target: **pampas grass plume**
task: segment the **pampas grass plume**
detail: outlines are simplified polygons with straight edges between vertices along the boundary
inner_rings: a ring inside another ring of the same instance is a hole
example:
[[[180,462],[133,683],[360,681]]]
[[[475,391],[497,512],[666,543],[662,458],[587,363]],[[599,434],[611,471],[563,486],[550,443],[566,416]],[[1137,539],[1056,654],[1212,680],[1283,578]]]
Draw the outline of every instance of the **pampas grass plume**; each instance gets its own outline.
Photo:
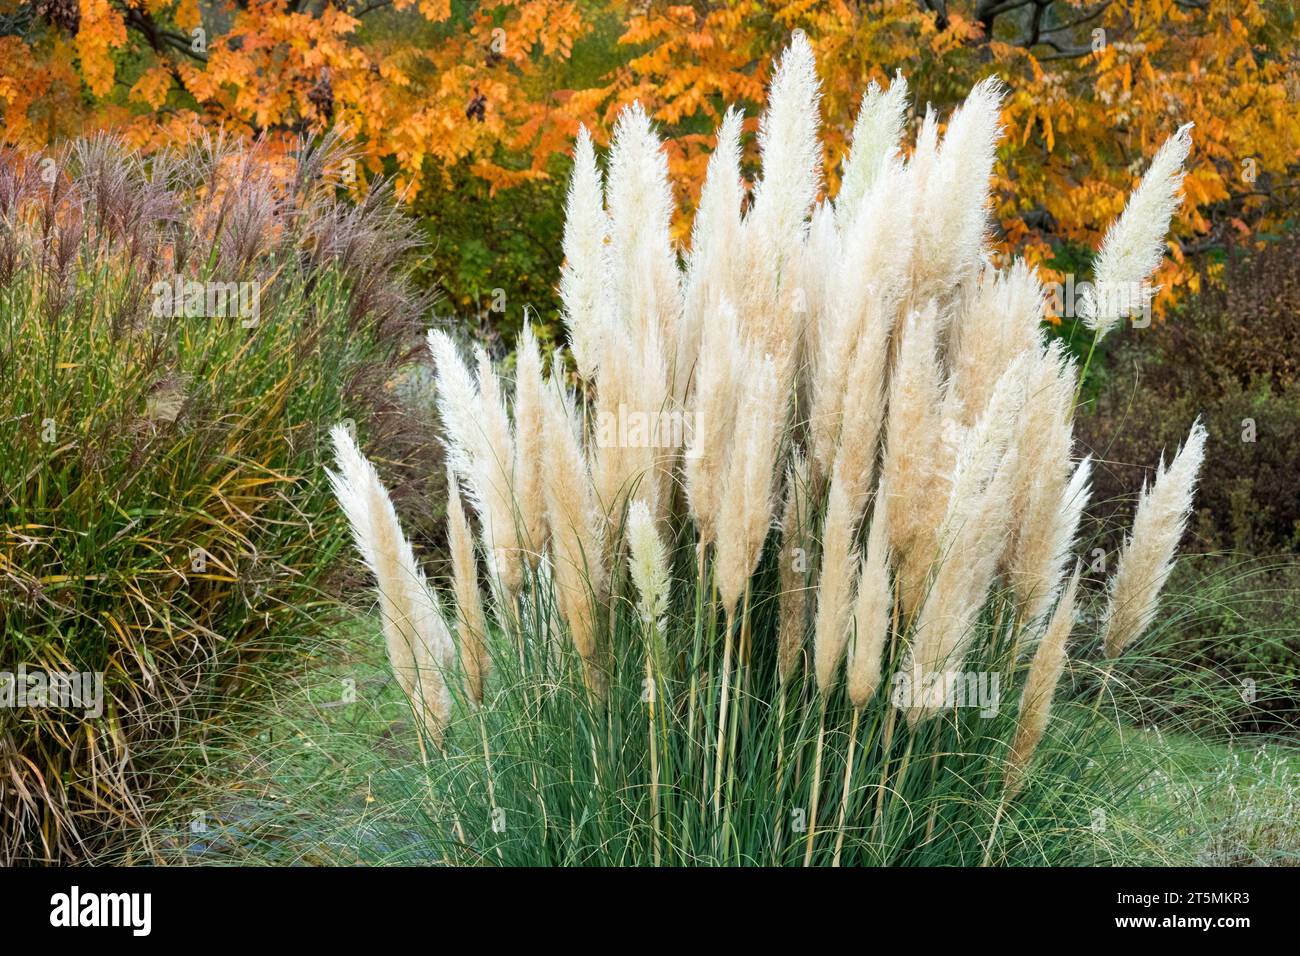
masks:
[[[734,612],[742,592],[759,559],[772,517],[773,501],[773,476],[785,420],[785,404],[775,366],[769,355],[750,364],[738,404],[733,444],[717,527],[717,581],[724,608],[730,616]]]
[[[861,709],[871,700],[880,684],[882,673],[882,656],[889,633],[892,602],[889,569],[887,496],[878,488],[865,554],[860,567],[852,623],[853,636],[847,648],[847,688],[850,701],[855,708]]]
[[[629,508],[627,532],[629,571],[640,598],[638,612],[644,625],[658,625],[667,607],[670,583],[667,552],[655,526],[655,521],[645,501],[638,498]]]
[[[1094,264],[1095,292],[1084,299],[1080,310],[1085,323],[1102,337],[1127,315],[1136,314],[1144,308],[1155,290],[1150,287],[1149,279],[1163,261],[1166,238],[1172,216],[1180,201],[1178,194],[1184,176],[1183,167],[1192,145],[1191,132],[1193,124],[1183,126],[1161,146],[1146,174],[1131,195],[1123,212],[1108,230]]]
[[[404,536],[391,501],[371,463],[362,455],[345,426],[337,425],[331,430],[338,471],[328,471],[328,479],[350,526],[357,549],[375,579],[386,647],[392,670],[430,738],[437,744],[450,717],[450,695],[444,678],[453,658],[452,641],[436,599],[415,559],[410,543]]]
[[[603,186],[590,134],[585,126],[580,126],[575,146],[574,161],[566,202],[563,242],[564,263],[561,270],[560,293],[572,351],[580,376],[588,381],[594,377],[602,347],[602,327],[605,320],[602,310],[605,276],[605,243],[610,227],[604,208]]]
[[[1107,657],[1116,658],[1150,626],[1156,615],[1159,595],[1172,569],[1176,549],[1190,514],[1197,479],[1204,457],[1207,432],[1198,419],[1193,426],[1185,445],[1166,469],[1162,460],[1153,484],[1142,492],[1131,533],[1121,553],[1116,571],[1110,582],[1109,602],[1105,615],[1103,643]]]
[[[1082,566],[1077,565],[1039,642],[1032,660],[1019,708],[1016,733],[1009,753],[1006,781],[1007,796],[1014,795],[1023,783],[1024,775],[1049,721],[1055,691],[1067,659],[1066,644],[1073,626],[1076,600]]]

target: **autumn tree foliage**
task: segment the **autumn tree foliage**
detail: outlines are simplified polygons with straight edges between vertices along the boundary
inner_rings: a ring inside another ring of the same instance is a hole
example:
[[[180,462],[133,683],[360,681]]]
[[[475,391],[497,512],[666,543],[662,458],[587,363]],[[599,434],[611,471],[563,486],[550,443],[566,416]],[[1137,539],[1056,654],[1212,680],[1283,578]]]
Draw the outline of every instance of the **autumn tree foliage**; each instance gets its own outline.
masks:
[[[1292,4],[1262,0],[886,0],[775,3],[743,0],[722,3],[652,4],[631,18],[621,41],[636,51],[605,87],[610,109],[631,98],[643,101],[658,120],[687,132],[676,139],[676,169],[698,176],[723,102],[756,98],[764,83],[764,56],[792,29],[804,29],[814,44],[824,85],[822,112],[828,131],[827,168],[833,190],[865,79],[888,85],[898,70],[906,77],[917,123],[932,103],[944,116],[975,78],[996,73],[1009,87],[1002,118],[1006,131],[995,172],[996,216],[1001,225],[1000,248],[1046,266],[1060,258],[1062,243],[1094,248],[1159,144],[1184,122],[1195,122],[1195,144],[1167,265],[1160,278],[1166,300],[1180,284],[1197,285],[1198,275],[1183,264],[1187,255],[1279,228],[1295,210],[1300,139],[1300,31]]]
[[[390,162],[405,196],[415,196],[429,171],[463,162],[498,186],[514,185],[539,175],[539,170],[499,165],[499,149],[545,156],[565,148],[570,130],[545,124],[549,68],[567,61],[574,40],[585,28],[576,3],[569,0],[505,0],[467,4],[441,0],[43,0],[19,4],[0,0],[0,104],[6,141],[38,147],[96,126],[120,129],[137,145],[147,146],[185,135],[200,125],[273,140],[334,129],[361,145],[370,170]]]
[[[943,117],[975,80],[996,73],[1009,87],[1002,118],[1006,131],[995,172],[996,248],[1059,272],[1070,267],[1071,248],[1094,247],[1159,143],[1185,121],[1196,123],[1184,200],[1161,277],[1162,301],[1200,278],[1184,261],[1188,255],[1278,231],[1294,212],[1300,129],[1300,28],[1288,0],[697,0],[693,3],[540,0],[0,0],[0,106],[4,141],[38,147],[92,127],[117,127],[142,147],[185,135],[199,125],[270,138],[337,129],[362,147],[363,174],[388,170],[408,198],[453,183],[451,169],[486,181],[491,194],[563,175],[555,165],[583,121],[604,144],[617,108],[639,99],[666,135],[674,179],[681,185],[700,177],[725,103],[749,103],[746,131],[753,132],[772,53],[798,28],[809,36],[821,67],[828,189],[834,193],[861,91],[871,80],[887,86],[901,70],[917,124],[931,103]],[[692,197],[681,187],[677,236],[686,242]]]

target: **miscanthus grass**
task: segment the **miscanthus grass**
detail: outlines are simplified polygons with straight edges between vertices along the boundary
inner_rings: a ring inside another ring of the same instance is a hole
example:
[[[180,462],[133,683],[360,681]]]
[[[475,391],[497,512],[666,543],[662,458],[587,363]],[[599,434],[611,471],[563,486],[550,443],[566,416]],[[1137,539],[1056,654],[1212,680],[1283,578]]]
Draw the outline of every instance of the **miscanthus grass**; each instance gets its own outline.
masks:
[[[1089,460],[1076,458],[1071,433],[1079,370],[1041,331],[1043,285],[1028,263],[996,264],[989,245],[988,184],[998,140],[1001,86],[984,80],[940,130],[930,109],[908,153],[900,140],[908,100],[903,79],[866,92],[839,198],[823,201],[818,82],[808,41],[798,33],[777,64],[757,137],[763,166],[742,212],[739,112],[724,117],[683,268],[672,242],[666,158],[647,114],[635,104],[618,117],[604,174],[589,135],[580,134],[569,195],[561,291],[578,377],[556,360],[548,377],[526,330],[513,383],[480,350],[470,358],[442,331],[429,335],[451,480],[454,582],[427,582],[394,525],[392,506],[344,433],[334,482],[380,591],[389,656],[434,754],[427,766],[433,840],[450,861],[836,864],[1093,860],[1099,841],[1080,837],[1129,779],[1109,762],[1101,669],[1115,676],[1161,612],[1160,598],[1191,503],[1206,436],[1199,423],[1144,495],[1103,597],[1104,573],[1076,571],[1078,527],[1088,499]],[[1100,250],[1098,272],[1145,288],[1172,210],[1188,133],[1178,131]],[[1101,682],[1095,702],[1070,689]],[[1115,318],[1096,312],[1099,333]]]

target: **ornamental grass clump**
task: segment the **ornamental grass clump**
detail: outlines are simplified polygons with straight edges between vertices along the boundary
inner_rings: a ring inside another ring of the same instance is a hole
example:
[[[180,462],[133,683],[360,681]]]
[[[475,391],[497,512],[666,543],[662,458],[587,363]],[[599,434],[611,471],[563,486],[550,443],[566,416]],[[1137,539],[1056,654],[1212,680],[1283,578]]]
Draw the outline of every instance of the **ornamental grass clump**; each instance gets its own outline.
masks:
[[[989,242],[988,184],[999,139],[1000,84],[982,81],[946,125],[929,109],[909,150],[906,81],[867,90],[837,198],[823,199],[817,79],[809,42],[798,32],[777,64],[757,139],[763,167],[745,205],[740,112],[724,115],[686,254],[673,247],[667,162],[647,114],[635,104],[619,116],[603,174],[590,135],[580,132],[569,192],[560,290],[577,376],[557,354],[548,378],[526,328],[512,388],[480,351],[473,365],[446,333],[429,335],[454,495],[463,494],[477,524],[478,582],[470,583],[461,503],[452,502],[455,617],[466,637],[435,678],[452,696],[449,711],[413,702],[444,757],[428,763],[433,839],[446,859],[534,863],[894,863],[1094,860],[1105,852],[1089,835],[1093,809],[1128,785],[1099,749],[1106,716],[1080,688],[1143,639],[1188,512],[1205,439],[1200,425],[1144,497],[1111,583],[1102,636],[1073,627],[1100,582],[1076,570],[1090,469],[1071,441],[1079,368],[1042,330],[1044,286],[1029,263],[996,264]],[[1157,262],[1148,247],[1167,231],[1187,133],[1179,130],[1106,243],[1098,268],[1143,288]],[[430,587],[408,568],[397,588]],[[1097,311],[1098,328],[1115,326],[1117,313]],[[1068,727],[1069,744],[1053,739],[1053,723]],[[411,615],[384,599],[384,614]]]
[[[329,558],[346,547],[347,525],[334,505],[320,465],[330,458],[328,430],[339,421],[361,422],[366,442],[383,444],[389,485],[409,499],[417,464],[436,451],[431,430],[405,416],[385,386],[399,368],[426,303],[408,283],[403,259],[418,239],[382,187],[351,201],[345,196],[355,159],[335,141],[294,151],[206,138],[143,158],[114,138],[100,136],[36,156],[0,149],[0,735],[0,864],[81,861],[148,821],[155,798],[187,770],[173,759],[174,746],[219,708],[236,710],[265,687],[288,650],[330,624],[341,585]],[[345,454],[352,519],[376,512],[387,522],[372,529],[394,548],[401,540],[396,514],[363,458]],[[100,676],[101,706],[68,706],[42,697],[17,700],[18,684],[70,672]],[[374,551],[372,568],[390,576],[386,552]]]

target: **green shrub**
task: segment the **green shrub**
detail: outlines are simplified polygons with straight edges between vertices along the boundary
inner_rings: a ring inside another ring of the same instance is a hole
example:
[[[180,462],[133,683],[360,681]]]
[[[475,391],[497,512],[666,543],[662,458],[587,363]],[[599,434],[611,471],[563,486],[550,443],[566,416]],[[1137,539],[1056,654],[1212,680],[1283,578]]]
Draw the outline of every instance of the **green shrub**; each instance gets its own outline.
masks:
[[[396,264],[414,240],[379,188],[353,207],[335,196],[339,151],[331,145],[286,157],[207,142],[142,163],[109,139],[76,144],[53,164],[13,154],[0,156],[0,594],[0,671],[103,673],[103,715],[87,717],[88,708],[0,708],[0,862],[75,859],[95,850],[105,832],[138,822],[164,747],[193,719],[207,714],[212,696],[238,697],[290,634],[311,632],[328,618],[326,569],[345,538],[320,476],[318,445],[326,426],[353,417],[388,455],[386,470],[406,492],[422,491],[403,449],[432,447],[386,387],[424,304],[409,290]],[[174,317],[157,283],[174,286],[176,275],[207,283],[243,283],[238,309],[219,295]]]
[[[495,194],[481,178],[461,166],[443,171],[448,188],[424,192],[414,202],[414,211],[428,239],[430,253],[425,280],[437,288],[457,317],[457,325],[470,330],[476,339],[499,355],[514,340],[527,310],[536,331],[546,341],[559,333],[559,303],[555,282],[563,255],[553,238],[562,230],[564,193],[563,163],[551,162],[553,178],[517,186]]]

